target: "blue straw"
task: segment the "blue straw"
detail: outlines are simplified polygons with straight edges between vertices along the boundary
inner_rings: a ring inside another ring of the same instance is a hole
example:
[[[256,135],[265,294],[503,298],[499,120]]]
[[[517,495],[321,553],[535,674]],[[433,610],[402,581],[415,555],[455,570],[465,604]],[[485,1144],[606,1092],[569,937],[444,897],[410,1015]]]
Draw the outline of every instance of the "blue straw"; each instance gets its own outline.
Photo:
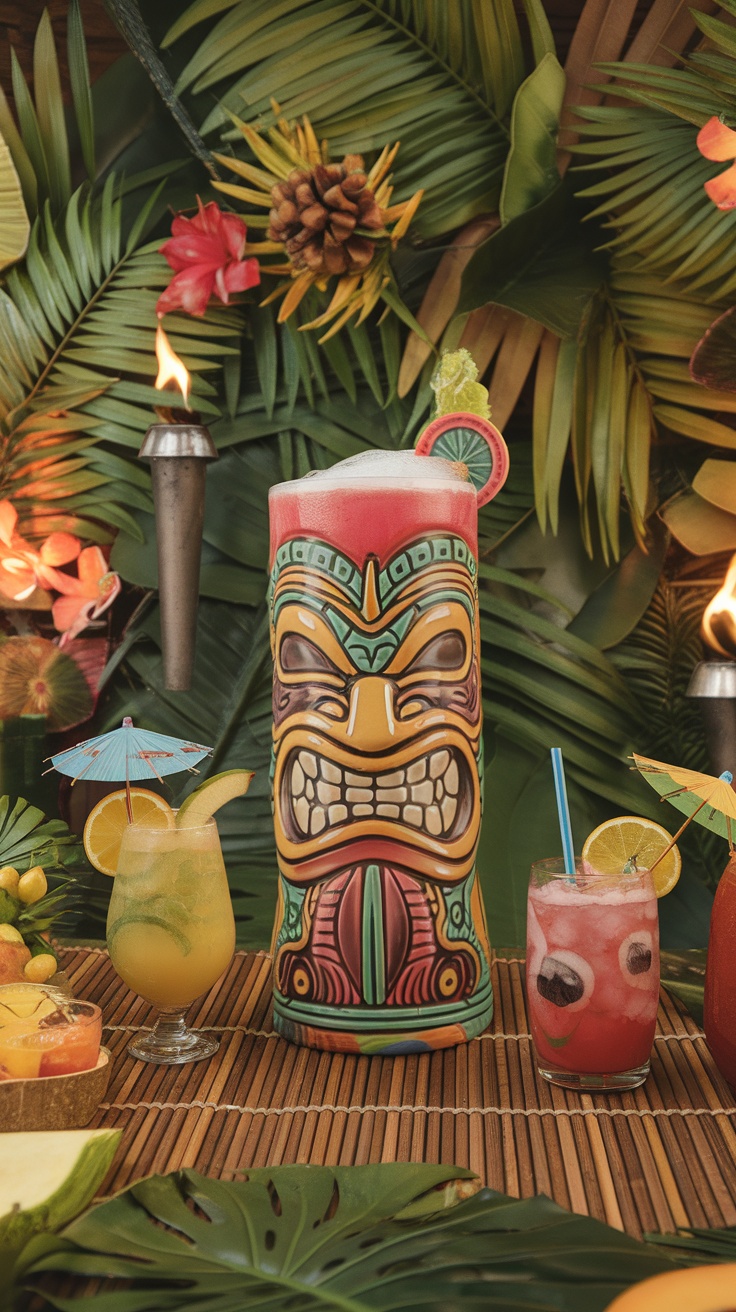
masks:
[[[565,870],[566,875],[575,875],[574,846],[571,825],[562,753],[560,748],[551,748],[551,755],[562,845]]]

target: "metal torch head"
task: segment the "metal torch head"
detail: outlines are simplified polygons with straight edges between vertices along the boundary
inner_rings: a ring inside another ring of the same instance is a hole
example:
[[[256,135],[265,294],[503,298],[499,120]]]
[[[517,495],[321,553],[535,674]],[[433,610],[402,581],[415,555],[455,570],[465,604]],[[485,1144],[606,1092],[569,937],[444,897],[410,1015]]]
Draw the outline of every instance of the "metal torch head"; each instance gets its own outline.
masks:
[[[206,463],[219,457],[208,429],[201,424],[157,423],[148,428],[138,457],[151,462],[157,545],[159,594],[165,687],[170,690],[190,689],[194,661],[202,536],[204,513]]]

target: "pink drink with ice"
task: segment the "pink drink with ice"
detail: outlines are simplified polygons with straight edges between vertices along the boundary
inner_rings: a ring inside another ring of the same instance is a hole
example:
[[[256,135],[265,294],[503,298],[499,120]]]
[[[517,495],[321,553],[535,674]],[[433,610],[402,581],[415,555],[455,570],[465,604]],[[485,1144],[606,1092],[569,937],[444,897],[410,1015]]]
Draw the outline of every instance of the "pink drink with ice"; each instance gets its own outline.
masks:
[[[530,1024],[541,1071],[606,1076],[643,1070],[646,1075],[654,1035],[659,991],[659,947],[657,903],[649,871],[615,877],[583,874],[571,878],[548,870],[561,863],[544,861],[533,867],[529,893],[527,937],[527,993]]]

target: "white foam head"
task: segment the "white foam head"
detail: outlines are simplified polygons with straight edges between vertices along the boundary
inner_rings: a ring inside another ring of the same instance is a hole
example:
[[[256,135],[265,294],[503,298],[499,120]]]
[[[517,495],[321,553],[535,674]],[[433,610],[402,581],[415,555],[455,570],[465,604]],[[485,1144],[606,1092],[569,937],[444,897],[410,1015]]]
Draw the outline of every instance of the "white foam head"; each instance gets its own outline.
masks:
[[[300,492],[321,491],[336,487],[386,487],[415,488],[441,484],[473,490],[465,466],[440,457],[418,455],[409,450],[390,451],[376,449],[363,452],[339,462],[327,469],[312,471],[299,479],[277,485],[271,493],[298,486]]]

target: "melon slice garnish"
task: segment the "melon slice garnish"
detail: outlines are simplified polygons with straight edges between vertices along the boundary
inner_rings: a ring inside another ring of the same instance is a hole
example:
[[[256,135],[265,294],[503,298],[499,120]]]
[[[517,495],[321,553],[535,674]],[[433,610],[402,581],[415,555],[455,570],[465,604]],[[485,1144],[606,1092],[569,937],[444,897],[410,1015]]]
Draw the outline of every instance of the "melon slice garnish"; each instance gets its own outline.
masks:
[[[230,801],[246,794],[254,775],[253,771],[242,769],[232,769],[213,776],[202,783],[183,802],[176,815],[176,828],[186,828],[201,827],[223,806]]]
[[[31,1237],[38,1232],[57,1230],[77,1215],[88,1205],[107,1174],[121,1136],[121,1130],[102,1129],[6,1133],[2,1135],[2,1169],[0,1173],[0,1305],[3,1305],[3,1291],[9,1287],[13,1277],[14,1260]]]

